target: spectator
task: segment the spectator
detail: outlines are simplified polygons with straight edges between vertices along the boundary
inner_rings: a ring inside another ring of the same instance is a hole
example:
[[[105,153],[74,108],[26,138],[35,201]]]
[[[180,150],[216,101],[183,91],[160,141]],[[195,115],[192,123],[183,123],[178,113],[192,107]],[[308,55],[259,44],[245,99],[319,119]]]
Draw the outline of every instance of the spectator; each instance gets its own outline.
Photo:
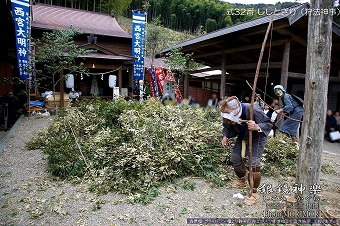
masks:
[[[2,105],[3,110],[2,115],[3,120],[4,118],[5,129],[9,128],[13,126],[17,119],[17,111],[19,107],[19,100],[17,96],[15,95],[14,95],[12,90],[8,90],[6,94],[2,96],[0,102]]]
[[[287,93],[285,89],[281,85],[277,85],[275,86],[274,87],[274,91],[276,95],[280,98],[281,98],[283,106],[282,108],[276,110],[276,113],[279,114],[285,113],[289,116],[281,125],[279,129],[280,132],[284,133],[292,138],[292,139],[295,143],[297,140],[297,135],[301,119],[302,119],[303,113],[303,108],[295,101],[291,95]]]
[[[192,106],[197,103],[196,102],[194,99],[193,99],[191,95],[189,95],[188,98],[188,103],[191,107]]]
[[[78,101],[78,99],[80,96],[80,94],[73,89],[75,88],[72,88],[71,92],[69,94],[69,98],[71,103],[75,103],[74,102]]]
[[[336,117],[338,127],[340,130],[340,115],[339,111],[336,111],[334,114],[335,119]]]
[[[325,131],[326,135],[325,133],[325,138],[328,138],[330,142],[334,143],[332,142],[335,142],[331,140],[329,134],[330,136],[330,133],[337,130],[338,128],[336,119],[333,115],[333,114],[332,110],[328,109],[327,112],[326,118]]]
[[[134,93],[136,101],[137,100],[142,100],[147,98],[146,85],[145,87],[144,82],[143,80],[139,80],[139,85],[137,85],[134,89]]]
[[[165,93],[161,101],[161,103],[165,105],[165,104],[169,104],[168,103],[173,101],[173,100],[169,93]]]
[[[272,113],[271,109],[270,109],[268,104],[265,104],[264,107],[264,113],[270,118],[271,117],[271,113]]]
[[[253,120],[250,120],[250,109],[251,104],[247,103],[240,103],[237,97],[233,96],[221,101],[221,115],[223,119],[223,128],[222,133],[223,137],[221,142],[223,147],[227,147],[229,138],[237,137],[235,143],[231,157],[230,162],[233,167],[238,179],[232,183],[232,187],[237,188],[245,186],[246,179],[246,167],[248,163],[244,161],[245,155],[246,155],[245,150],[246,144],[249,138],[249,130],[252,131],[252,140],[253,144],[252,153],[252,169],[253,187],[252,196],[248,198],[243,202],[247,205],[254,205],[260,197],[257,193],[257,188],[259,187],[261,179],[261,164],[260,162],[267,139],[267,137],[272,128],[272,124],[269,119],[258,105],[254,105]],[[245,123],[240,121],[240,119],[245,120],[249,120]]]
[[[219,100],[217,96],[217,94],[213,94],[212,96],[208,101],[207,106],[210,107],[219,108]]]
[[[276,124],[277,120],[278,113],[277,115],[276,110],[280,109],[279,108],[279,105],[277,104],[275,104],[270,118],[272,123],[273,123],[273,129],[272,127],[273,133],[274,138],[276,133],[277,128]]]
[[[250,103],[251,101],[250,100],[250,96],[247,94],[245,94],[243,99],[242,103]]]
[[[264,109],[264,103],[261,99],[261,95],[260,94],[256,94],[255,97],[255,102],[254,103],[258,105],[263,109]]]

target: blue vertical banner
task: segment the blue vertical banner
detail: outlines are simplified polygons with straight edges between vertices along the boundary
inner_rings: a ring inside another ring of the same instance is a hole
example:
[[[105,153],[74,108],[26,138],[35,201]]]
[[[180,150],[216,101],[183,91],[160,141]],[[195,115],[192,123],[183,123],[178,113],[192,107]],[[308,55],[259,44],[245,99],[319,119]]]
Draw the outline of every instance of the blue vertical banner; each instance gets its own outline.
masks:
[[[155,73],[155,69],[153,65],[151,68],[147,69],[147,70],[150,74],[151,84],[149,81],[150,85],[151,87],[152,85],[152,89],[154,92],[154,96],[152,97],[159,97],[159,89],[158,84]]]
[[[29,50],[30,30],[30,7],[29,0],[11,0],[12,5],[12,9],[15,27],[16,48],[16,52],[18,63],[20,78],[24,80],[28,78],[28,73],[24,70],[28,68]]]
[[[146,19],[146,14],[144,13],[137,12],[133,11],[132,20],[132,56],[136,58],[136,59],[133,63],[133,74],[134,86],[138,85],[138,81],[144,79],[144,60],[145,38],[146,33],[145,29]]]

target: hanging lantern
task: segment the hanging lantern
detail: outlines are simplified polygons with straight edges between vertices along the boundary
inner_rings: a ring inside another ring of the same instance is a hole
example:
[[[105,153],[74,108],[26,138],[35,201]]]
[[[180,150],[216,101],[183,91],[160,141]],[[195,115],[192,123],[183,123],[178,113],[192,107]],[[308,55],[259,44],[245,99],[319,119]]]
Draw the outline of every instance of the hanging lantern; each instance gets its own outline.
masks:
[[[73,74],[68,74],[64,77],[66,77],[66,82],[65,80],[66,84],[66,87],[69,88],[73,88],[74,86],[74,78]]]
[[[109,78],[109,86],[110,88],[114,88],[116,86],[116,82],[117,78],[115,75],[110,75]]]

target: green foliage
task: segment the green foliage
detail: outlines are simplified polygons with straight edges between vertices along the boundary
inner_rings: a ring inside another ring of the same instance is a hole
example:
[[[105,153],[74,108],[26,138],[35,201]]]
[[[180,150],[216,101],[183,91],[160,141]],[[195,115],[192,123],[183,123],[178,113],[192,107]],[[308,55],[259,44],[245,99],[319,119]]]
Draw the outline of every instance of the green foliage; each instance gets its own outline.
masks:
[[[290,176],[296,176],[296,171],[298,156],[298,145],[294,142],[288,137],[280,133],[274,138],[269,136],[263,155],[263,161],[265,164],[263,170],[264,175],[279,176],[277,175]]]
[[[146,41],[145,39],[146,45],[146,55],[152,58],[152,61],[157,53],[161,53],[159,52],[169,46],[165,45],[168,43],[168,37],[169,37],[165,31],[164,33],[164,28],[160,25],[160,21],[157,17],[152,23],[147,24]],[[144,66],[150,67],[154,64],[151,62],[151,65],[146,65]]]
[[[223,186],[234,177],[233,168],[226,166],[226,160],[230,158],[234,142],[232,138],[226,149],[221,147],[221,133],[222,125],[219,113],[216,109],[208,108],[201,108],[197,105],[191,107],[185,102],[179,106],[161,104],[159,100],[154,98],[141,102],[127,101],[121,98],[107,102],[96,99],[90,102],[81,101],[78,108],[61,111],[51,126],[39,132],[37,136],[26,144],[29,149],[41,149],[48,155],[49,165],[48,170],[54,175],[64,179],[70,179],[79,178],[88,182],[90,190],[100,193],[105,193],[111,191],[130,195],[132,202],[150,203],[159,193],[158,188],[166,183],[174,183],[179,178],[201,177],[207,180],[211,185]],[[283,138],[269,138],[264,157],[265,171],[268,175],[276,175],[283,172],[293,174],[293,168],[296,164],[297,149],[294,143],[282,142]],[[194,190],[196,184],[185,178],[182,188]],[[94,210],[100,208],[100,204],[95,204]]]
[[[209,18],[206,20],[206,29],[207,33],[209,33],[216,30],[217,24],[216,20]]]
[[[99,10],[99,11],[110,14],[112,13],[114,15],[124,15],[125,11],[129,6],[131,4],[132,0],[116,0],[114,1],[102,1],[101,7]]]
[[[152,99],[142,102],[130,102],[120,99],[116,101],[104,102],[97,100],[89,103],[81,102],[78,108],[61,112],[55,119],[53,124],[45,130],[40,132],[36,138],[26,144],[31,149],[41,148],[49,157],[49,170],[53,175],[63,178],[84,178],[89,181],[91,190],[98,192],[114,191],[126,194],[136,194],[135,201],[144,203],[151,200],[156,193],[154,188],[166,181],[172,181],[179,177],[196,176],[202,177],[218,185],[222,185],[231,178],[233,174],[231,169],[225,170],[226,150],[220,147],[221,124],[218,112],[214,109],[205,109],[197,107],[190,107],[184,104],[180,106],[163,105],[156,99]]]
[[[180,51],[180,49],[172,49],[171,51],[166,54],[165,64],[172,70],[176,70],[180,72],[182,74],[187,75],[194,69],[198,68],[199,64],[193,61],[193,59],[191,59],[192,54],[185,54]]]
[[[332,174],[334,175],[338,174],[336,170],[334,170],[334,167],[330,164],[324,164],[322,165],[321,166],[321,172],[328,174]]]

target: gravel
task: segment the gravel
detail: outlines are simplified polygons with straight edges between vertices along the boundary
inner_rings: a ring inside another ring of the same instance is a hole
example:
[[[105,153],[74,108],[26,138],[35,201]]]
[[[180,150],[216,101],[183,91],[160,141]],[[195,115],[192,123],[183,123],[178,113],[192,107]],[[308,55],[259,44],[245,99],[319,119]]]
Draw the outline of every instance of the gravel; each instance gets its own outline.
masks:
[[[53,116],[44,118],[24,117],[21,121],[0,155],[0,225],[15,225],[19,226],[34,225],[137,225],[187,225],[187,218],[259,218],[264,217],[264,212],[268,206],[268,201],[260,200],[256,205],[251,207],[243,205],[242,199],[233,198],[233,195],[239,193],[246,196],[247,189],[236,189],[228,187],[217,188],[199,178],[185,178],[180,180],[175,184],[170,184],[159,189],[159,194],[152,203],[146,205],[131,203],[129,196],[112,193],[101,195],[89,192],[88,187],[85,183],[72,184],[53,177],[46,171],[48,157],[39,150],[30,151],[25,148],[25,143],[34,137],[38,130],[47,126],[53,122]],[[321,181],[322,189],[321,209],[324,216],[340,218],[340,174],[340,143],[330,143],[325,140],[323,149]],[[285,181],[290,184],[294,184],[294,178],[273,178],[263,177],[262,184],[270,184],[274,187]],[[193,190],[183,188],[184,181],[189,181],[193,186]]]

